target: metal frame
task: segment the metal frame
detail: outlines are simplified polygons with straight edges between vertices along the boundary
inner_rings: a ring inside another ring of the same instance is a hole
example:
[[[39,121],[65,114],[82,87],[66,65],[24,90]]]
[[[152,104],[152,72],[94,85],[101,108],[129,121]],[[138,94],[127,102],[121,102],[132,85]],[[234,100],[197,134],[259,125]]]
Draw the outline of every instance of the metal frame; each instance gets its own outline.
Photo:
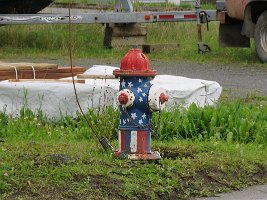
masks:
[[[133,12],[133,8],[132,4],[130,0],[117,0],[116,3],[114,12],[92,13],[88,13],[74,14],[70,16],[63,14],[12,14],[0,15],[0,25],[19,25],[42,24],[69,24],[69,17],[72,24],[100,24],[121,23],[125,24],[140,23],[170,22],[181,22],[196,21],[198,29],[198,44],[199,52],[203,53],[208,50],[207,45],[202,44],[201,24],[207,22],[214,21],[218,21],[217,10],[201,10],[201,4],[200,0],[195,0],[195,11],[188,11],[154,12]]]
[[[74,14],[70,16],[71,20],[71,23],[78,24],[92,24],[115,23],[144,23],[167,22],[176,22],[199,21],[197,12],[193,11],[173,11],[171,12],[135,12],[123,13],[108,12],[102,13],[88,13]],[[8,14],[6,15],[0,15],[0,25],[19,25],[42,24],[67,24],[69,20],[69,16],[65,14]],[[217,21],[217,14],[216,10],[207,10],[205,11],[208,15],[208,21]]]
[[[182,11],[160,12],[133,12],[133,6],[130,0],[116,0],[114,12],[88,13],[74,14],[70,16],[71,20],[71,23],[79,24],[118,23],[144,23],[167,22],[178,22],[197,21],[198,25],[202,23],[200,13],[207,12],[208,21],[217,21],[217,10],[206,10],[204,11],[200,10],[200,0],[195,0],[195,11]],[[19,24],[23,25],[34,24],[67,24],[69,21],[69,16],[65,14],[11,14],[1,15],[0,13],[0,25],[10,25]]]
[[[128,12],[133,12],[133,6],[130,0],[116,0],[115,8],[115,12],[123,12],[121,11]]]

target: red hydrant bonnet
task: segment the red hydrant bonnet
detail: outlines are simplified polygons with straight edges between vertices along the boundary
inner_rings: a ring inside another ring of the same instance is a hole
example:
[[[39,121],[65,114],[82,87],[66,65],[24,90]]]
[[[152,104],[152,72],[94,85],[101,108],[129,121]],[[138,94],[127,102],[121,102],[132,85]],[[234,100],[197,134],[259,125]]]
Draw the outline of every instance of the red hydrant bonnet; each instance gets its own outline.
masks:
[[[155,70],[151,70],[150,67],[148,58],[143,54],[141,50],[137,49],[131,49],[123,58],[121,62],[121,65],[119,70],[114,70],[113,74],[116,76],[120,77],[121,76],[143,76],[154,77],[158,74],[157,73]]]

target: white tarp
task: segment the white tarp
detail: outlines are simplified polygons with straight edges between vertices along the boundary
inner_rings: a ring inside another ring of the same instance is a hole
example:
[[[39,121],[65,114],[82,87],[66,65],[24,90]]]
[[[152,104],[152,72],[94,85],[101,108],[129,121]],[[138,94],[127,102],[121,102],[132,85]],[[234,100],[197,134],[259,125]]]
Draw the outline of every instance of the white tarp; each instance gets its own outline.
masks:
[[[67,115],[75,116],[78,109],[72,83],[52,82],[12,82],[4,81],[0,83],[0,111],[5,111],[7,114],[15,117],[19,115],[20,110],[24,107],[28,107],[33,111],[40,109],[50,118],[58,118]],[[159,75],[151,82],[154,84],[158,84],[166,90],[169,96],[169,102],[165,105],[169,109],[175,105],[182,105],[187,106],[194,103],[202,107],[206,105],[211,105],[218,100],[221,94],[222,90],[221,86],[217,82],[195,79],[191,79],[183,77],[166,75]],[[85,84],[76,83],[76,86],[80,103],[83,109],[85,110],[89,108],[99,108],[105,105],[111,105],[116,107],[116,97],[119,87],[119,79],[87,79]],[[102,75],[112,75],[113,70],[118,68],[107,66],[94,66],[85,72],[85,74]]]

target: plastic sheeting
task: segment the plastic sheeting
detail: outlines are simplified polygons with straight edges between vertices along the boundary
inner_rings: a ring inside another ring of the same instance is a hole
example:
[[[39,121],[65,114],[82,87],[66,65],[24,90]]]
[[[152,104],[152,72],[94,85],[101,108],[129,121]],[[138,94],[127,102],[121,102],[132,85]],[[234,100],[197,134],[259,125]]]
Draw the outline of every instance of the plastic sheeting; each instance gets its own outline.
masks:
[[[46,114],[48,118],[59,118],[67,115],[76,116],[78,108],[72,83],[52,82],[12,82],[4,81],[0,83],[0,110],[14,117],[18,116],[22,108],[26,107],[35,112],[42,110],[44,114]],[[221,86],[217,82],[195,79],[191,79],[179,76],[159,75],[151,82],[154,84],[158,84],[166,90],[169,96],[169,101],[166,105],[166,109],[171,109],[173,106],[178,105],[188,106],[192,103],[195,103],[199,106],[212,105],[218,100],[221,94],[222,90]],[[87,79],[85,84],[76,83],[79,101],[82,107],[85,111],[90,108],[100,109],[107,105],[115,107],[117,106],[116,97],[119,87],[119,79]],[[85,74],[100,75],[112,75],[113,70],[118,68],[107,66],[94,66],[85,72]]]

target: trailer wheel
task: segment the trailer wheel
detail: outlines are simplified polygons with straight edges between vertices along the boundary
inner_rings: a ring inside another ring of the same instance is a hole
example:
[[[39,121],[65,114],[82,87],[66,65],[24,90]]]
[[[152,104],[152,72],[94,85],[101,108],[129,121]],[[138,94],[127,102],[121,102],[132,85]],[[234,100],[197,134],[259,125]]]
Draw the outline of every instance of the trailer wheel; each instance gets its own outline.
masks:
[[[255,31],[254,35],[255,43],[256,50],[260,60],[263,62],[267,62],[267,11],[266,11],[262,13],[257,22],[255,29]]]

